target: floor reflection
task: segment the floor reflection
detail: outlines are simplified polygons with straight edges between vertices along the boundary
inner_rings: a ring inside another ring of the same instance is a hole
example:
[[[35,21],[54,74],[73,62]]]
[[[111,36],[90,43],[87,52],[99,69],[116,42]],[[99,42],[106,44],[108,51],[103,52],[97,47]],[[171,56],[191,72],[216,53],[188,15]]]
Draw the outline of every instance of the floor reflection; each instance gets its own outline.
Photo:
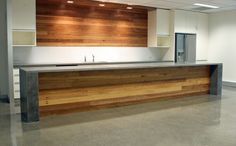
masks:
[[[10,116],[9,112],[10,114],[10,108],[9,104],[5,103],[2,103],[0,100],[0,145],[7,146],[8,146],[12,145],[11,140],[10,125],[11,127],[10,123],[11,124]]]
[[[211,96],[197,96],[195,97],[189,97],[177,99],[165,100],[160,101],[152,103],[148,103],[130,106],[100,110],[96,111],[85,112],[66,115],[58,116],[54,116],[43,118],[42,118],[40,123],[38,124],[38,128],[42,129],[47,128],[77,124],[99,121],[107,120],[117,118],[127,117],[128,118],[133,116],[133,117],[142,115],[145,116],[145,114],[159,112],[167,110],[176,109],[192,106],[205,103],[214,102],[214,104],[210,106],[202,107],[199,112],[199,113],[194,114],[196,115],[187,115],[190,117],[194,116],[193,118],[208,118],[204,120],[211,123],[214,122],[216,123],[219,122],[220,116],[221,102],[219,97]],[[37,123],[33,128],[37,127]],[[196,117],[197,115],[196,114],[200,114]]]
[[[222,98],[211,96],[200,96],[166,100],[155,102],[117,108],[71,114],[60,116],[53,116],[42,118],[39,123],[25,124],[20,122],[20,114],[15,115],[12,119],[15,122],[10,122],[10,117],[5,114],[4,121],[0,121],[1,122],[9,125],[4,125],[6,136],[0,139],[9,142],[15,139],[10,137],[9,128],[11,126],[17,145],[28,146],[26,145],[53,146],[64,145],[68,146],[72,145],[91,146],[134,146],[142,146],[146,145],[150,146],[154,146],[158,145],[163,146],[193,146],[236,146],[236,115],[234,114],[236,101],[236,89],[232,88],[225,88],[223,92]],[[2,124],[0,129],[2,132]]]

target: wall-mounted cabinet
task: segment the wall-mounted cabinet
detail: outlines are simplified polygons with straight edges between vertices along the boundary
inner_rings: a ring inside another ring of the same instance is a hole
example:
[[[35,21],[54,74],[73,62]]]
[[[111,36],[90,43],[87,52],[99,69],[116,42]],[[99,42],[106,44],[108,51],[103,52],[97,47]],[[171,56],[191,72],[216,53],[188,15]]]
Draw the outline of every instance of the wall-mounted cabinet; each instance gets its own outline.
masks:
[[[162,36],[166,36],[170,35],[170,10],[158,9],[156,11],[157,20],[156,18],[157,23],[156,21],[157,25],[157,34]]]
[[[171,26],[170,22],[171,24],[170,10],[158,9],[150,11],[149,10],[148,17],[148,46],[151,47],[166,48],[170,48],[172,43],[171,44],[172,39],[170,31]]]
[[[12,0],[12,28],[17,30],[21,29],[25,30],[26,29],[36,29],[36,5],[35,0]]]
[[[35,0],[12,0],[12,25],[13,31],[12,29],[13,37],[13,46],[36,46],[36,5]]]

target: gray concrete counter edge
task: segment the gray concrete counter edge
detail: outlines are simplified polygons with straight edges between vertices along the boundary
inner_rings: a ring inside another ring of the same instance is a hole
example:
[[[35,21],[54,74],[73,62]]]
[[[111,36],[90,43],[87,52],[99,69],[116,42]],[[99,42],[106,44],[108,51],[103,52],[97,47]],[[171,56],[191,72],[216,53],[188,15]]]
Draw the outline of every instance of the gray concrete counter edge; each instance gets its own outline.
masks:
[[[128,69],[133,69],[152,68],[171,67],[180,67],[195,66],[214,65],[222,65],[222,63],[218,63],[202,62],[197,62],[191,63],[187,62],[183,63],[177,63],[169,62],[155,63],[150,62],[152,63],[123,63],[117,64],[119,63],[111,64],[82,64],[75,66],[53,66],[35,67],[22,67],[21,70],[23,70],[26,72],[59,72],[78,71],[83,71],[102,70],[109,70]]]

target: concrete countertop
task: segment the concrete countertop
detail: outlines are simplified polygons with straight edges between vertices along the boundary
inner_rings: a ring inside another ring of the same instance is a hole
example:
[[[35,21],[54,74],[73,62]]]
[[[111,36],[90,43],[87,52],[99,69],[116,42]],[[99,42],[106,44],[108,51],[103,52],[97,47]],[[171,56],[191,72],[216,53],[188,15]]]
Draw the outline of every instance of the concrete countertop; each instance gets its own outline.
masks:
[[[214,65],[218,65],[222,63],[199,62],[191,63],[186,62],[184,63],[162,62],[163,63],[154,63],[150,62],[148,63],[126,63],[116,64],[118,63],[112,64],[93,64],[95,65],[88,64],[90,65],[86,64],[73,66],[57,66],[39,67],[26,67],[20,68],[24,71],[29,72],[59,72],[78,71],[85,71],[104,70],[110,70],[127,69],[131,69],[150,68],[169,67],[176,67],[195,66]]]
[[[113,64],[125,64],[129,63],[129,64],[133,63],[137,64],[138,63],[157,63],[168,62],[172,62],[173,64],[173,61],[141,61],[137,62],[136,60],[136,62],[132,61],[128,62],[111,62],[103,61],[99,61],[97,62],[88,62],[84,63],[80,62],[64,63],[52,63],[54,62],[48,63],[14,63],[14,67],[18,68],[25,67],[47,67],[51,66],[49,67],[56,66],[68,66],[85,65],[96,65]]]

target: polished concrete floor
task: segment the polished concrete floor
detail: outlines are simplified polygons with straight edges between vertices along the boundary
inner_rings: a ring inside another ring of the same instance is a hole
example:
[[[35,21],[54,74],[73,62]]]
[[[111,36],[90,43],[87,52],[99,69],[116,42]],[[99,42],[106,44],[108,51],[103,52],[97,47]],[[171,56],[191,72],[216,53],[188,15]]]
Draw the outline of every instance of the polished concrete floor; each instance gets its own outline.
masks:
[[[213,96],[206,96],[188,97],[172,100],[159,101],[154,103],[149,103],[117,108],[71,114],[60,116],[53,116],[41,119],[40,123],[26,124],[20,123],[20,114],[9,115],[9,104],[0,103],[0,146],[16,145],[23,146],[236,146],[236,88],[225,87],[223,91],[223,95],[221,99]]]

